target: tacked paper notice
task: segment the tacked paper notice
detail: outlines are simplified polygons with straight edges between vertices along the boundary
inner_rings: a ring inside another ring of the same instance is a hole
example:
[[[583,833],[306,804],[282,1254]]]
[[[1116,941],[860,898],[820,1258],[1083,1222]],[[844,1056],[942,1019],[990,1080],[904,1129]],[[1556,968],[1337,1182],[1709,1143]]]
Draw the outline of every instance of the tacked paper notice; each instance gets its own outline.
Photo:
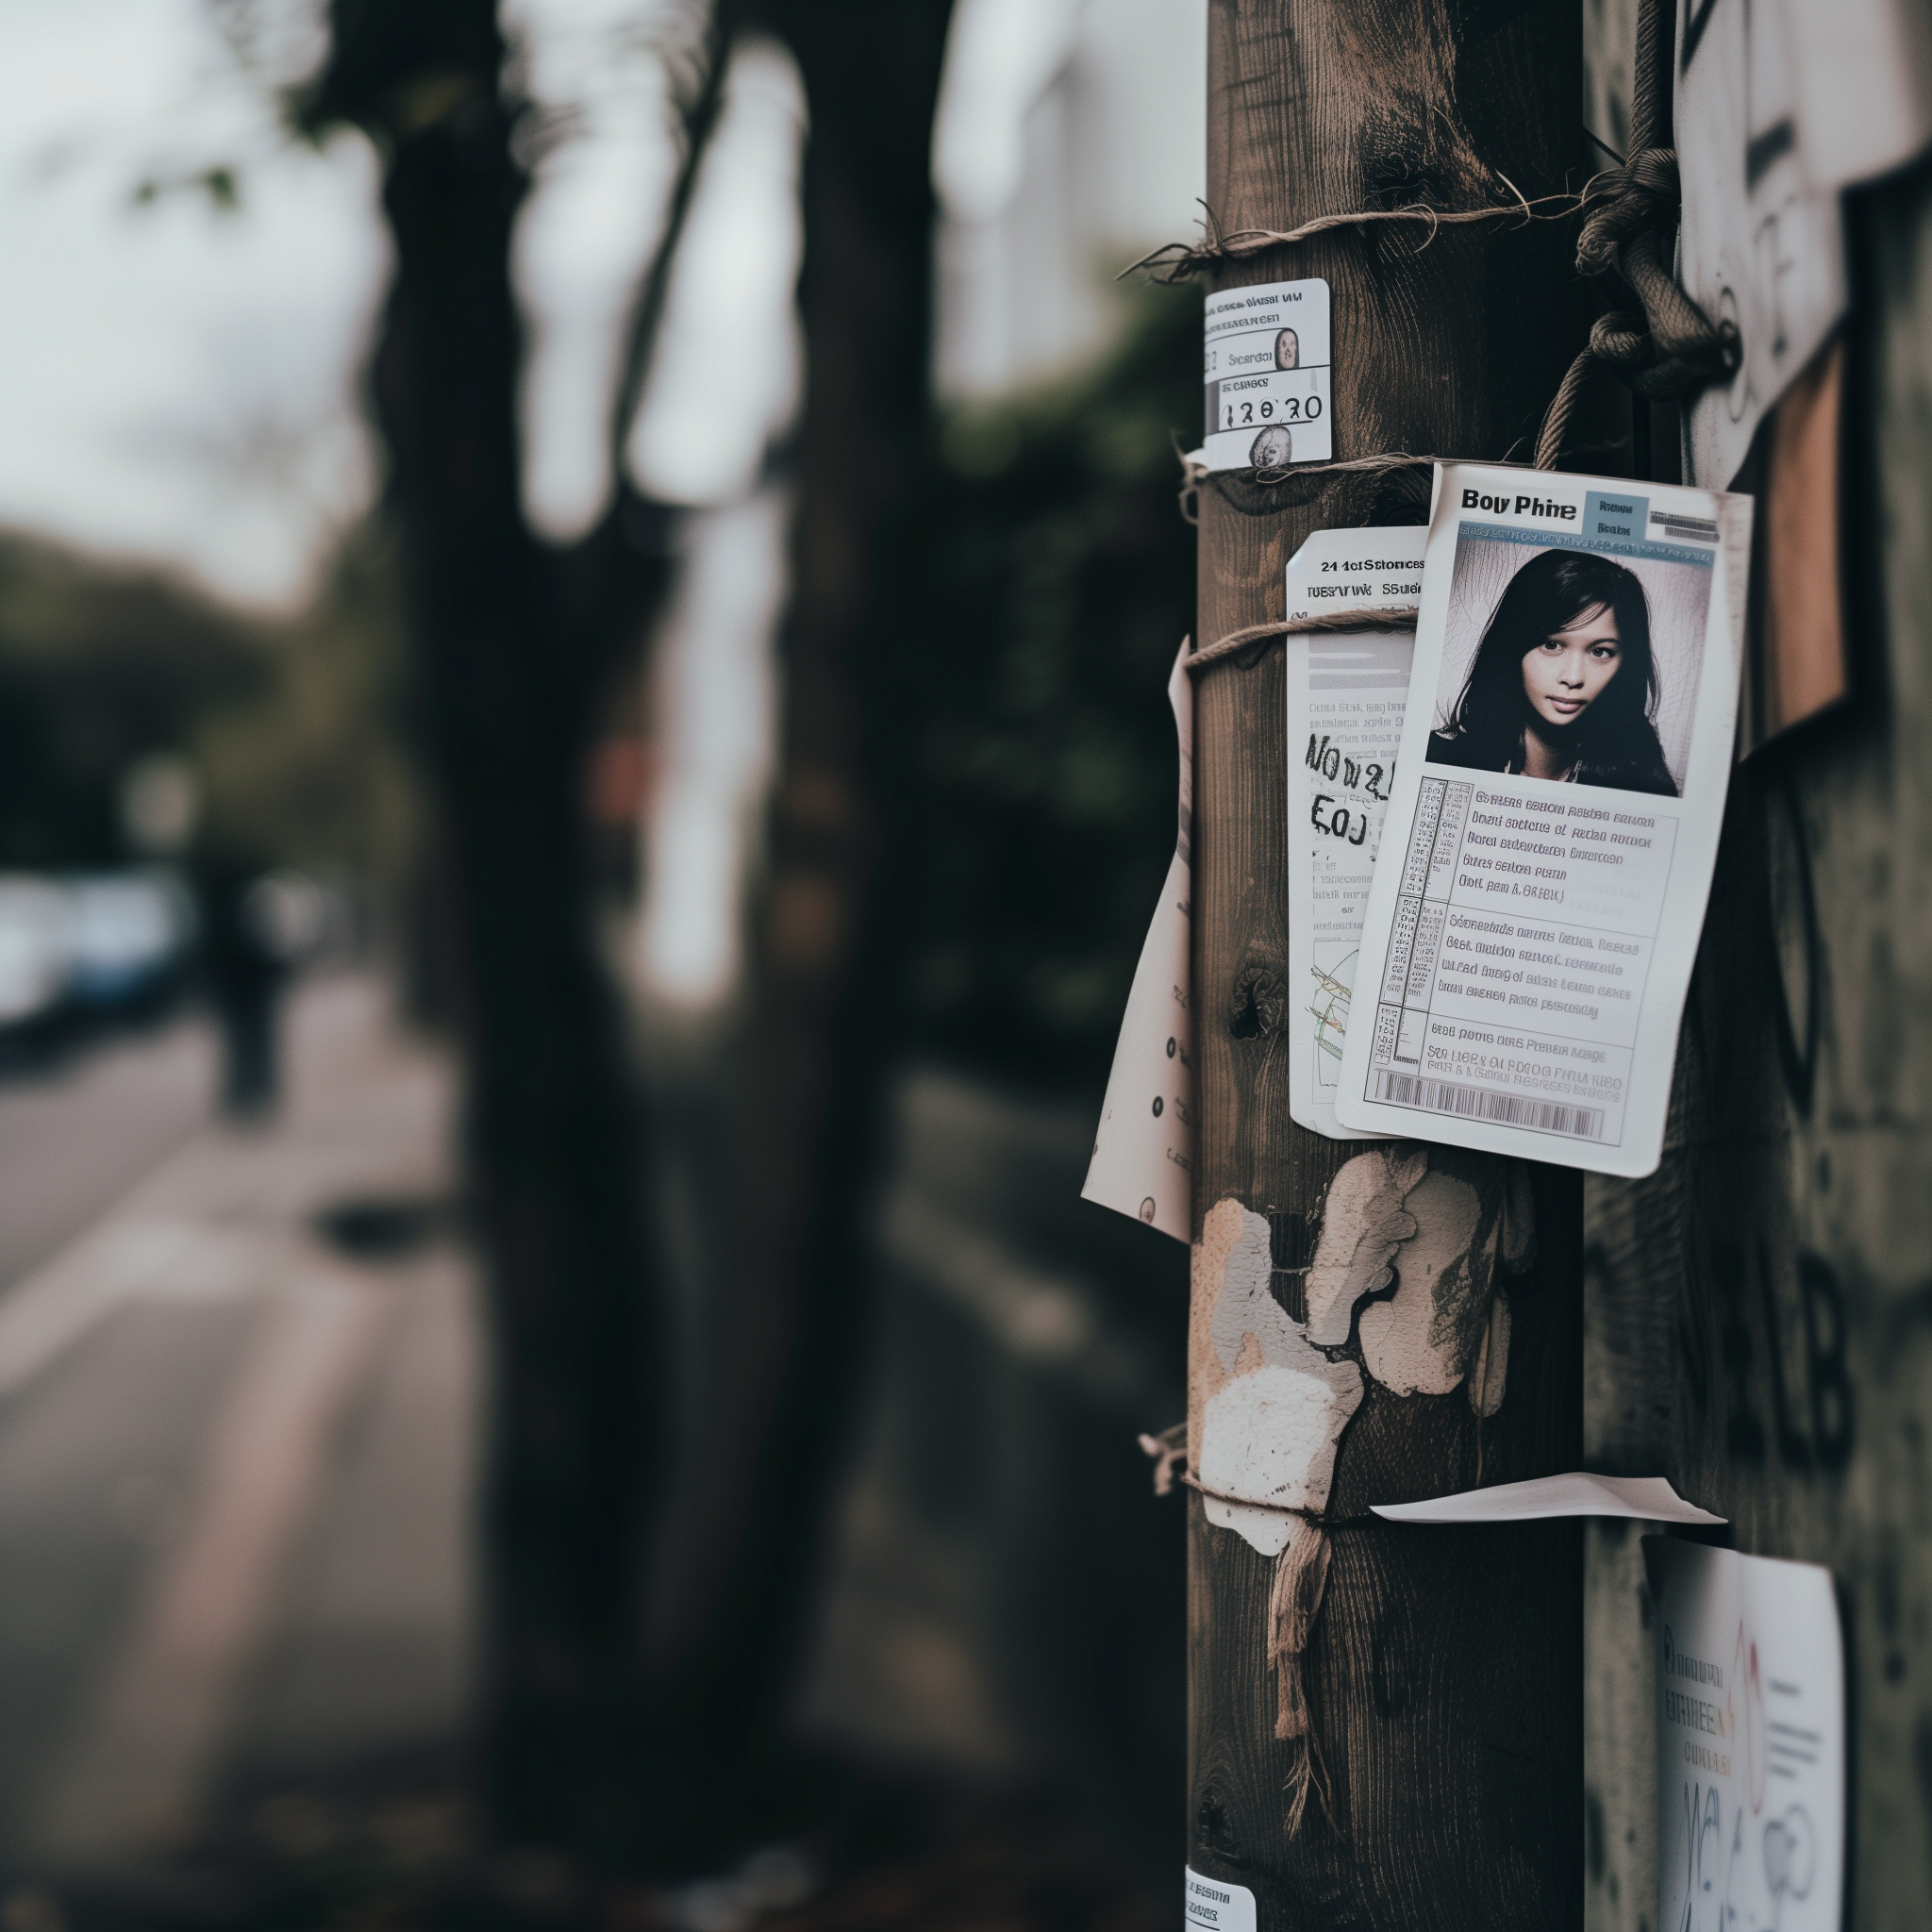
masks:
[[[1191,1241],[1193,1080],[1191,1014],[1191,858],[1192,775],[1192,691],[1185,662],[1190,647],[1184,641],[1170,676],[1168,692],[1176,722],[1179,750],[1178,833],[1175,851],[1138,963],[1114,1056],[1082,1198],[1127,1214],[1184,1242]]]
[[[1652,1173],[1660,1158],[1679,1020],[1701,930],[1732,760],[1751,513],[1749,498],[1604,478],[1450,464],[1439,480],[1395,786],[1367,908],[1357,1000],[1335,1103],[1340,1124],[1631,1176]]]
[[[1295,1006],[1290,1032],[1290,1112],[1298,1124],[1330,1138],[1355,1138],[1337,1121],[1334,1107],[1369,891],[1396,766],[1414,642],[1413,630],[1364,629],[1291,635],[1287,639],[1289,954]],[[1311,535],[1287,565],[1287,618],[1291,621],[1354,608],[1413,613],[1420,600],[1424,526],[1322,531]]]
[[[1243,469],[1273,471],[1306,462],[1329,460],[1333,453],[1329,284],[1324,279],[1311,278],[1231,289],[1207,298],[1204,333],[1205,441],[1201,458],[1209,472]]]
[[[1848,292],[1840,190],[1901,165],[1932,140],[1932,13],[1908,0],[1691,0],[1677,11],[1675,131],[1682,187],[1681,280],[1713,321],[1727,320],[1739,328],[1743,358],[1733,381],[1698,394],[1686,413],[1688,473],[1698,483],[1721,488],[1735,478],[1761,419],[1812,359],[1845,309]]]
[[[1834,1932],[1840,1923],[1845,1824],[1845,1721],[1842,1644],[1831,1574],[1822,1568],[1659,1538],[1644,1540],[1657,1590],[1660,1925],[1677,1932]]]

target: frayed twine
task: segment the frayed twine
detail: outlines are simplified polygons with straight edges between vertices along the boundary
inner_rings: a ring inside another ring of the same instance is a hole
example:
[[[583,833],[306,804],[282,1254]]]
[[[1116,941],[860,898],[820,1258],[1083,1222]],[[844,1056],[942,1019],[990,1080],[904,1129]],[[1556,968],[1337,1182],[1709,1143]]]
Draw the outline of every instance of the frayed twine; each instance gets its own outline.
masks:
[[[1142,1433],[1138,1436],[1139,1446],[1156,1464],[1153,1475],[1155,1495],[1159,1498],[1170,1494],[1175,1487],[1177,1470],[1184,1474],[1189,1450],[1188,1424],[1185,1421],[1157,1434]]]
[[[1299,1830],[1310,1790],[1315,1791],[1324,1814],[1333,1819],[1331,1791],[1307,1698],[1302,1661],[1323,1604],[1330,1558],[1330,1541],[1324,1526],[1311,1522],[1294,1535],[1276,1558],[1269,1604],[1268,1658],[1276,1681],[1275,1738],[1291,1745],[1291,1761],[1285,1790],[1288,1806],[1284,1827],[1291,1838]]]
[[[1291,1838],[1299,1830],[1311,1791],[1326,1816],[1333,1820],[1332,1792],[1307,1696],[1302,1664],[1324,1602],[1331,1552],[1328,1520],[1319,1511],[1269,1503],[1257,1503],[1208,1488],[1186,1466],[1189,1450],[1188,1424],[1184,1422],[1157,1434],[1141,1433],[1139,1446],[1153,1460],[1155,1495],[1165,1496],[1183,1485],[1215,1500],[1298,1518],[1290,1541],[1276,1557],[1270,1590],[1266,1643],[1267,1663],[1275,1679],[1274,1738],[1290,1746],[1284,1828]]]
[[[1585,194],[1563,192],[1530,199],[1499,172],[1497,177],[1515,198],[1512,202],[1476,208],[1445,210],[1420,204],[1321,216],[1288,231],[1261,228],[1224,231],[1212,208],[1203,201],[1203,240],[1198,243],[1171,242],[1150,252],[1122,271],[1120,278],[1143,270],[1158,283],[1171,286],[1188,279],[1217,261],[1244,259],[1272,248],[1293,245],[1340,228],[1362,228],[1387,224],[1418,225],[1427,229],[1416,252],[1427,247],[1442,226],[1512,219],[1520,225],[1565,218],[1584,206]]]

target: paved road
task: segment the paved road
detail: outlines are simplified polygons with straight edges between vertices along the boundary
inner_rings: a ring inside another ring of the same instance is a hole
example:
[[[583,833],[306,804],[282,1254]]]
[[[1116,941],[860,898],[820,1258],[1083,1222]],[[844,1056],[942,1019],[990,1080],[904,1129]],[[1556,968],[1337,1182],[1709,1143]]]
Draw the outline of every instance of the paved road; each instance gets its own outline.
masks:
[[[449,1739],[463,1721],[471,1639],[467,1526],[475,1363],[466,1265],[450,1244],[358,1260],[317,1233],[317,1216],[347,1200],[434,1199],[445,1194],[447,1077],[438,1059],[396,1036],[375,981],[340,977],[305,990],[290,1013],[290,1099],[272,1124],[240,1131],[208,1119],[211,1045],[192,1024],[97,1053],[61,1074],[0,1087],[0,1868],[58,1874],[136,1861],[188,1839],[224,1787],[271,1788],[361,1757]]]
[[[0,1932],[15,1924],[4,1886],[140,1861],[183,1842],[238,1794],[260,1816],[343,1767],[455,1739],[467,1712],[473,1625],[469,1535],[477,1356],[467,1260],[450,1241],[360,1260],[320,1237],[317,1216],[345,1202],[446,1197],[449,1080],[439,1058],[396,1035],[373,979],[313,984],[291,1012],[290,1102],[268,1127],[237,1131],[208,1118],[214,1055],[194,1024],[101,1050],[57,1075],[0,1081]],[[905,1083],[882,1235],[888,1278],[874,1381],[805,1716],[841,1745],[990,1774],[1057,1762],[1100,1790],[1104,1757],[1124,1788],[1107,1800],[1123,1820],[1174,1810],[1149,1762],[1178,1762],[1179,1511],[1154,1506],[1134,1432],[1178,1413],[1185,1256],[1077,1202],[1090,1120],[928,1074]]]
[[[152,1033],[96,1041],[46,1071],[11,1070],[0,1077],[0,1293],[81,1230],[209,1119],[219,1061],[213,1029],[199,1016],[175,1021]]]

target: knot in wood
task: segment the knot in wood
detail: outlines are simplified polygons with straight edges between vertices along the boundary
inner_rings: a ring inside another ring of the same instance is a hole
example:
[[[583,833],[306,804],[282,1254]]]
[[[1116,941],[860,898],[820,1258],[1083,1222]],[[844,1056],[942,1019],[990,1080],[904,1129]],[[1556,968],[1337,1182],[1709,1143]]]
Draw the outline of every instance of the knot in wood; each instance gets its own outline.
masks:
[[[1238,1040],[1250,1040],[1278,1032],[1286,1020],[1288,1002],[1286,986],[1278,974],[1265,962],[1256,961],[1243,965],[1236,978],[1230,997],[1228,1024],[1229,1035]]]

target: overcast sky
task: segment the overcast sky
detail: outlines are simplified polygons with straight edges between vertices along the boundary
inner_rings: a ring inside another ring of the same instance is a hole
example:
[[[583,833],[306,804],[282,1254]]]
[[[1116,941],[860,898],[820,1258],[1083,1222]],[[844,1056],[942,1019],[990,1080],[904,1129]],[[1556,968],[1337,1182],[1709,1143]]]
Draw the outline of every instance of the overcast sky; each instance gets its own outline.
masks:
[[[336,535],[367,508],[379,469],[358,406],[358,386],[390,268],[374,155],[358,135],[342,133],[319,150],[288,138],[275,111],[276,89],[311,72],[323,54],[325,0],[0,0],[0,522],[112,556],[166,562],[233,600],[284,608],[302,599]],[[539,528],[565,540],[595,521],[610,491],[608,406],[618,326],[658,231],[674,162],[659,44],[694,19],[696,0],[503,0],[520,83],[544,108],[551,137],[520,223],[512,269],[530,329],[523,404],[526,506]],[[625,447],[632,474],[654,495],[699,505],[736,502],[754,487],[767,443],[796,408],[800,372],[793,296],[801,243],[795,195],[805,114],[795,71],[781,49],[757,42],[741,49],[692,213],[652,387]],[[1143,92],[1175,85],[1144,28],[1178,0],[960,0],[939,135],[940,185],[950,214],[985,223],[1015,195],[1029,105],[1080,39],[1140,69]],[[1194,178],[1162,152],[1152,189],[1125,163],[1146,146],[1147,106],[1133,94],[1129,149],[1101,171],[1151,210],[1180,194],[1167,225],[1185,225]],[[240,201],[225,208],[198,183],[212,167],[233,170]]]
[[[284,602],[300,592],[321,533],[366,499],[370,465],[350,400],[367,323],[387,272],[369,151],[348,138],[320,153],[290,144],[276,129],[268,96],[215,30],[206,0],[0,0],[0,520],[95,548],[175,562],[238,599]],[[219,164],[238,169],[241,207],[224,213],[203,190],[169,186],[144,205],[136,198],[142,182],[173,183]],[[299,58],[302,46],[287,40],[270,52]]]
[[[0,522],[118,557],[163,561],[237,601],[285,606],[302,598],[334,534],[367,507],[375,473],[356,389],[390,268],[373,153],[358,136],[342,134],[320,151],[289,140],[276,123],[274,88],[312,67],[321,46],[311,1],[0,0]],[[532,326],[525,404],[529,508],[541,526],[566,537],[593,520],[609,488],[606,423],[615,329],[656,235],[671,167],[651,7],[633,0],[513,0],[505,19],[528,48],[527,84],[564,118],[521,225],[515,271]],[[790,303],[799,245],[793,200],[802,109],[789,60],[754,47],[734,73],[729,111],[709,164],[653,399],[630,443],[633,468],[659,494],[703,503],[741,494],[795,395],[797,368]],[[216,166],[236,171],[240,205],[226,210],[194,179]],[[218,22],[252,21],[254,43],[232,45]]]

